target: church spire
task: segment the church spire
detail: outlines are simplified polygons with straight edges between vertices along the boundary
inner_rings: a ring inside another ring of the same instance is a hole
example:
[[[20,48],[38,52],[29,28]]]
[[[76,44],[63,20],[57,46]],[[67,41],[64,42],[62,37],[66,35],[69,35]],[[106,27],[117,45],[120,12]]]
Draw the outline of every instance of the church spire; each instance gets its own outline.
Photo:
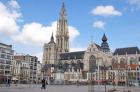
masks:
[[[105,42],[107,41],[107,36],[106,38],[105,32],[102,38],[102,41]]]
[[[62,5],[59,17],[59,20],[57,22],[57,28],[56,39],[56,43],[58,46],[58,52],[69,52],[69,36],[68,25],[66,15],[66,11],[64,2],[63,1]]]
[[[66,11],[64,2],[63,1],[62,6],[60,13],[60,19],[65,19],[66,17]]]
[[[52,34],[49,44],[50,43],[55,43],[53,35],[53,31]]]
[[[107,38],[105,34],[104,34],[102,38],[102,42],[101,47],[104,53],[105,52],[110,52],[109,46],[107,42]]]
[[[52,31],[51,42],[54,42],[53,32]]]

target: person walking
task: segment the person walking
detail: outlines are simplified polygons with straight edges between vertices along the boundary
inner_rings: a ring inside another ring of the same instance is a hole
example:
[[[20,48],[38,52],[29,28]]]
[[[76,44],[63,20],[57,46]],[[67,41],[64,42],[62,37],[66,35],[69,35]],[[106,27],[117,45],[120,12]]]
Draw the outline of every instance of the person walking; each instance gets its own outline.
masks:
[[[10,88],[11,81],[9,77],[7,80],[7,84],[6,82],[8,88],[9,86]]]
[[[41,82],[42,82],[42,87],[40,88],[45,89],[46,89],[46,80],[43,78]]]

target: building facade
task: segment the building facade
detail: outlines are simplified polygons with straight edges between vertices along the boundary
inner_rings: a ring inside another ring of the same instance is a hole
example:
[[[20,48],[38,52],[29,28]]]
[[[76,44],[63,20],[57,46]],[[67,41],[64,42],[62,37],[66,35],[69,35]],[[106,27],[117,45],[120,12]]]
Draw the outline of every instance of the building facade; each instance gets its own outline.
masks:
[[[27,55],[19,54],[14,56],[15,62],[13,65],[14,67],[13,66],[14,75],[16,75],[16,77],[20,82],[25,83],[37,83],[39,82],[41,78],[38,78],[42,76],[39,76],[39,75],[41,71],[40,72],[41,67],[41,63],[39,62],[37,57],[35,56]],[[19,69],[19,70],[16,68],[17,66]],[[18,73],[20,74],[17,74]]]
[[[140,66],[139,68],[140,64],[140,51],[138,47],[127,47],[123,48],[120,48],[116,49],[114,53],[113,52],[112,65],[113,69],[116,77],[115,76],[115,81],[117,84],[120,83],[130,85],[135,82],[138,81],[136,82],[140,82],[140,78],[139,76],[140,72],[139,70]]]
[[[73,52],[69,52],[69,34],[67,16],[66,11],[64,3],[63,4],[60,13],[59,18],[57,22],[56,43],[55,43],[54,39],[53,34],[49,43],[45,43],[44,45],[43,56],[43,60],[44,66],[42,72],[43,70],[44,75],[48,77],[48,76],[58,81],[58,80],[62,80],[65,82],[69,82],[69,81],[73,82],[78,81],[87,81],[90,79],[103,79],[104,75],[101,72],[102,71],[104,66],[108,67],[111,63],[111,60],[112,56],[110,52],[109,46],[107,42],[107,38],[105,34],[103,35],[102,42],[101,46],[95,43],[91,43],[87,49],[88,50],[83,51]],[[96,74],[97,72],[98,76],[97,78]],[[100,75],[102,74],[102,76]],[[45,74],[46,73],[48,74]]]
[[[14,56],[14,60],[15,58],[13,65],[13,81],[17,83],[28,83],[30,79],[30,68],[29,61],[26,61],[24,56]]]
[[[54,79],[55,83],[66,83],[85,82],[94,81],[99,84],[108,83],[110,83],[120,85],[131,85],[134,83],[139,83],[140,85],[140,51],[138,47],[132,47],[118,48],[113,52],[110,51],[109,45],[107,41],[108,40],[105,34],[103,34],[101,45],[99,45],[95,43],[90,43],[86,50],[82,51],[73,52],[69,52],[69,36],[68,23],[67,19],[65,6],[64,3],[63,3],[57,23],[56,42],[56,44],[54,40],[53,33],[50,42],[44,44],[43,57],[43,61],[44,65],[42,69],[44,77],[48,79],[50,82],[50,79]]]
[[[14,54],[14,50],[12,50],[12,45],[8,45],[6,44],[0,43],[0,82],[5,82],[8,80],[6,79],[11,79],[12,75],[12,70],[11,72],[12,68],[12,63],[14,59],[13,58]]]

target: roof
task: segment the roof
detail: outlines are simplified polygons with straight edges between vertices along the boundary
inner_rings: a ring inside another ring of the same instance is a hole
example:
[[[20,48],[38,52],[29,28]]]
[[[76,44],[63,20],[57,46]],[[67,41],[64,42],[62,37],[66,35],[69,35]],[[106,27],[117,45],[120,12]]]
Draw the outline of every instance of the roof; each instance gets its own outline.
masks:
[[[85,51],[77,51],[79,52],[74,52],[62,53],[60,55],[60,60],[64,60],[73,59],[83,59]]]
[[[0,42],[0,46],[1,45],[9,47],[12,47],[12,45],[8,45]]]
[[[99,49],[101,49],[101,46],[95,43],[96,47]]]
[[[140,54],[139,48],[137,47],[127,47],[125,48],[117,48],[113,54],[114,55],[119,55],[132,54],[137,54],[135,53]]]

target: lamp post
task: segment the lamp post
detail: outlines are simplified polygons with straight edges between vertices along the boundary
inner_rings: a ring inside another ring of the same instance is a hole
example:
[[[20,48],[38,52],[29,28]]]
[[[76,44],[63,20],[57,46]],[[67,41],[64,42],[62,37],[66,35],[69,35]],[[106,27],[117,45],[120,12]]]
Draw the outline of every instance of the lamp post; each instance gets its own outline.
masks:
[[[104,64],[104,73],[105,83],[104,81],[105,88],[105,92],[106,92],[106,66]]]

